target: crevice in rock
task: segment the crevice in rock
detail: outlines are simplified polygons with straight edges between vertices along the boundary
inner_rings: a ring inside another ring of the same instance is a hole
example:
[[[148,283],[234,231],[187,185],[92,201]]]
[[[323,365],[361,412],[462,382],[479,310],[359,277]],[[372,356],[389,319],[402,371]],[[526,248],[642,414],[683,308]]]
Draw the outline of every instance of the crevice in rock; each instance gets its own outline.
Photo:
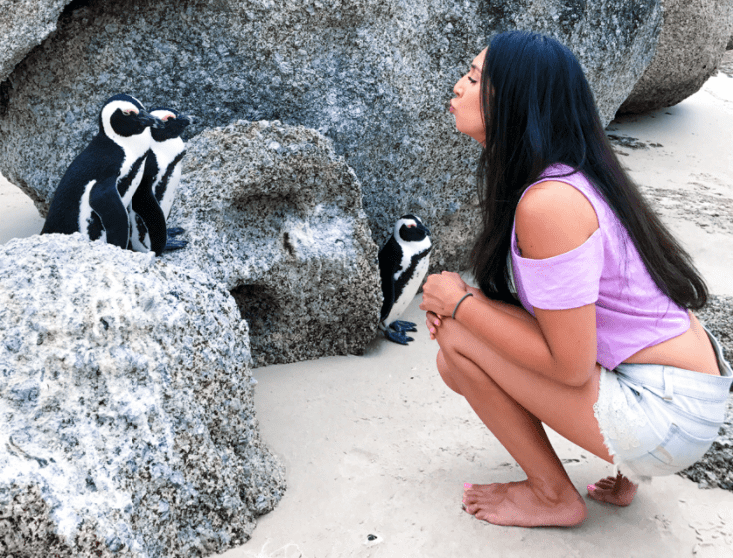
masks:
[[[280,310],[277,300],[265,286],[253,284],[254,285],[239,285],[229,291],[233,297],[240,311],[241,317],[248,322],[250,339],[257,339],[273,330],[278,320],[277,316]]]

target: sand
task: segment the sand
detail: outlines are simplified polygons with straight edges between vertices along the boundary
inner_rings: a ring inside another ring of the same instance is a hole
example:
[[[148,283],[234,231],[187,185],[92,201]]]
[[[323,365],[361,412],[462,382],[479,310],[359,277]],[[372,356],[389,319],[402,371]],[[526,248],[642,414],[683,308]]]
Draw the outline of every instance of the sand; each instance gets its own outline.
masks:
[[[428,339],[417,296],[404,317],[420,324],[415,341],[405,348],[377,337],[363,356],[334,357],[255,369],[257,414],[263,439],[287,466],[288,489],[277,509],[260,519],[251,541],[220,556],[227,558],[278,557],[328,558],[345,557],[571,557],[733,557],[733,493],[718,489],[700,490],[695,483],[676,475],[658,478],[641,487],[631,507],[618,508],[586,499],[590,516],[577,528],[502,528],[477,521],[460,509],[462,484],[522,480],[523,473],[461,398],[443,385],[434,365],[437,346]],[[691,254],[714,294],[733,296],[733,158],[733,79],[721,73],[709,80],[700,92],[674,107],[638,117],[621,118],[610,125],[624,163]],[[43,224],[31,202],[14,187],[0,180],[0,243],[39,232]],[[580,493],[586,494],[585,486],[612,472],[612,466],[550,432],[550,437]]]

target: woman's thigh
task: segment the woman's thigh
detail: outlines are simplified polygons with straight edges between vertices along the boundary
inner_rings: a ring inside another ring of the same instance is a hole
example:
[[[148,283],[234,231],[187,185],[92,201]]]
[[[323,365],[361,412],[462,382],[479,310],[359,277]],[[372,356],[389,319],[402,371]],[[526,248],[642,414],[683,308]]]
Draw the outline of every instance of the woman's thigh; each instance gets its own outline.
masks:
[[[439,343],[453,383],[460,386],[461,381],[480,382],[485,381],[484,375],[497,384],[501,390],[544,423],[567,439],[607,461],[612,461],[603,439],[593,407],[597,399],[601,367],[597,365],[589,381],[581,387],[568,386],[550,379],[535,372],[521,367],[506,359],[497,351],[467,328],[454,320],[445,320],[436,333],[436,339]],[[461,366],[462,357],[476,366]],[[460,381],[455,375],[462,376]]]

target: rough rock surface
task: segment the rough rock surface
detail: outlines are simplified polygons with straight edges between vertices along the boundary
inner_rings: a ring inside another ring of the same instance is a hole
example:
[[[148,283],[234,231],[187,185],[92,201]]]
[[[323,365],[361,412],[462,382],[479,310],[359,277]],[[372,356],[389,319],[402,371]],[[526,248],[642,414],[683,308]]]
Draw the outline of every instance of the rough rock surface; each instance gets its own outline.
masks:
[[[38,45],[54,31],[60,14],[70,0],[0,0],[0,54],[0,83],[6,79],[17,63],[21,61],[29,51]]]
[[[663,23],[654,57],[641,78],[636,84],[629,96],[619,109],[619,113],[641,113],[674,105],[698,91],[709,77],[715,74],[733,31],[733,3],[729,0],[664,0]]]
[[[733,394],[728,402],[726,421],[720,430],[718,438],[702,459],[691,467],[681,472],[680,474],[698,483],[701,488],[714,488],[718,487],[733,491]],[[733,363],[733,323],[730,318],[733,313],[733,297],[726,297],[713,295],[704,309],[695,312],[701,321],[716,337],[720,341],[727,361]]]
[[[353,171],[335,154],[331,142],[314,130],[265,121],[251,122],[240,121],[219,129],[207,130],[188,143],[179,195],[171,214],[168,226],[180,226],[187,231],[182,237],[190,242],[186,249],[163,255],[163,260],[188,269],[202,269],[210,279],[223,283],[232,294],[248,322],[252,356],[256,365],[290,362],[337,354],[360,354],[376,333],[382,299],[376,251],[362,206],[361,187]]]
[[[0,94],[0,172],[31,196],[44,216],[57,182],[74,156],[96,132],[96,114],[102,102],[114,92],[132,92],[149,107],[164,103],[199,116],[189,136],[239,120],[274,120],[315,129],[333,141],[335,149],[355,171],[363,187],[365,209],[375,243],[381,246],[399,215],[410,212],[420,216],[432,230],[436,245],[430,260],[434,269],[463,267],[478,224],[474,174],[479,145],[455,131],[454,119],[446,110],[454,85],[493,33],[510,28],[536,29],[559,37],[576,52],[585,67],[604,120],[608,123],[652,58],[662,17],[661,0],[530,1],[356,0],[277,2],[270,0],[186,0],[174,3],[146,0],[78,0],[66,7],[56,32],[16,67]]]
[[[78,234],[37,236],[14,240],[0,247],[0,556],[19,558],[105,556],[146,558],[207,556],[248,540],[257,516],[272,510],[284,490],[283,468],[260,441],[255,414],[246,325],[228,292],[198,271],[182,270],[147,255],[123,251],[109,244],[85,242]]]

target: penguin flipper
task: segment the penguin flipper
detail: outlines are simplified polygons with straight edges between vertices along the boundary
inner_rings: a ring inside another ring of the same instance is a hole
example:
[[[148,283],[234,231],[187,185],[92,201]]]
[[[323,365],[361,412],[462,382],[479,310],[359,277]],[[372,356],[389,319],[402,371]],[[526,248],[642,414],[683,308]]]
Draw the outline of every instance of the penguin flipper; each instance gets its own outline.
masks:
[[[106,234],[106,241],[123,249],[127,248],[130,227],[128,214],[116,188],[116,177],[110,177],[92,186],[89,198],[89,206],[99,217]]]
[[[384,331],[385,337],[389,340],[402,345],[407,345],[409,342],[414,340],[413,338],[408,336],[403,332],[394,330],[388,327]]]
[[[142,219],[150,239],[150,250],[154,252],[158,256],[162,253],[165,248],[167,238],[165,217],[163,212],[151,190],[146,184],[140,184],[134,195],[131,203],[133,211]]]
[[[404,332],[416,332],[417,330],[416,324],[412,322],[399,320],[396,320],[390,324],[391,328],[397,331]]]
[[[383,297],[383,303],[380,315],[380,321],[384,321],[389,315],[395,301],[394,273],[399,269],[399,261],[392,256],[398,248],[397,243],[391,235],[385,246],[378,252],[378,259]]]

